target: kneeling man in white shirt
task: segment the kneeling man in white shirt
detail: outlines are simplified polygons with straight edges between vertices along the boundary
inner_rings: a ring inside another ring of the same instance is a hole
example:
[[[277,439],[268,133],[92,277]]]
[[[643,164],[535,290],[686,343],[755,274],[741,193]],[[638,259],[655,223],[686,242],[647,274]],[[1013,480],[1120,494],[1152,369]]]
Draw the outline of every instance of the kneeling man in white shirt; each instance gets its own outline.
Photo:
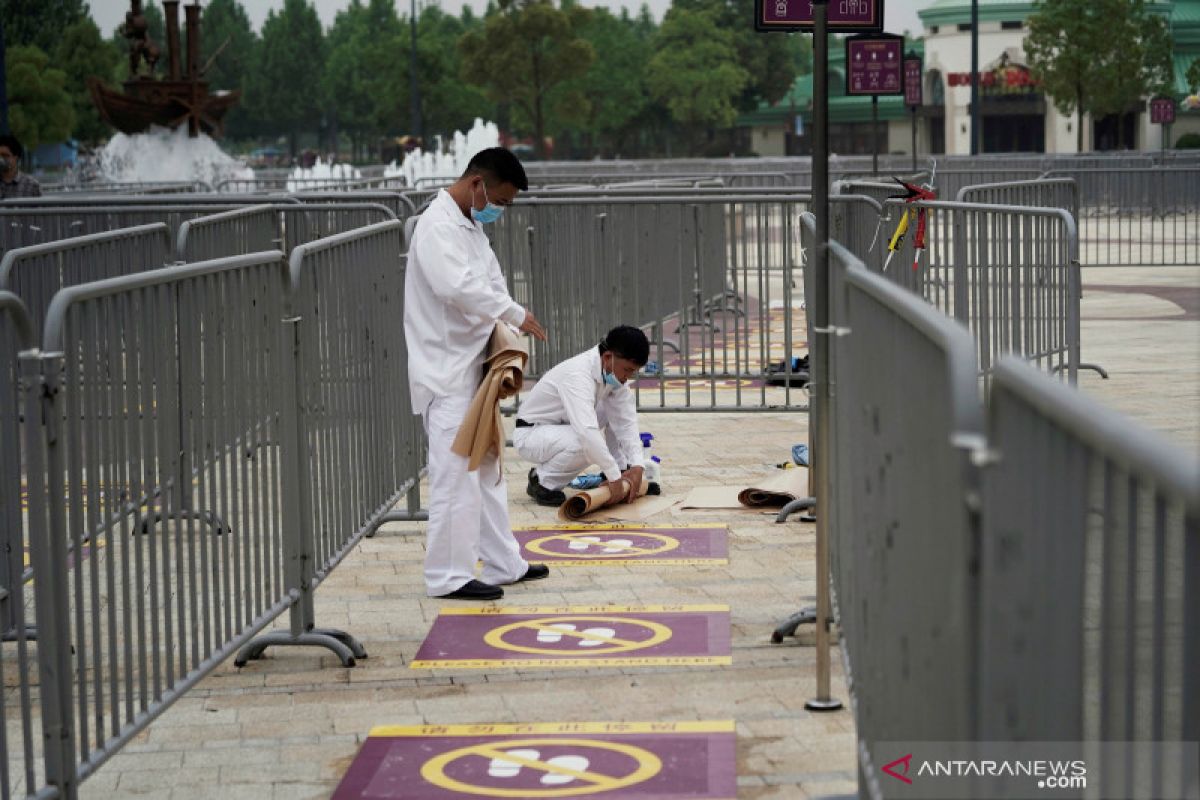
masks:
[[[637,498],[644,475],[643,448],[638,429],[635,393],[626,383],[648,361],[649,341],[639,328],[623,325],[612,329],[600,344],[557,365],[540,378],[519,410],[512,442],[521,456],[536,465],[529,473],[527,492],[540,505],[557,506],[566,500],[563,488],[591,464],[600,468],[614,497],[630,502]]]

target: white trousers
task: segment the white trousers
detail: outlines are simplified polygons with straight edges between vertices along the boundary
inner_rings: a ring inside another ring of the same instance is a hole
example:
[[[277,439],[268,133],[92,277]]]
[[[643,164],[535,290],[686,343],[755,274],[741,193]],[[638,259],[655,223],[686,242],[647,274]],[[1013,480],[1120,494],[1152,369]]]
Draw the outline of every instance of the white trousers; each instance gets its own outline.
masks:
[[[477,471],[467,472],[468,459],[451,452],[451,446],[473,397],[468,395],[435,398],[422,416],[429,444],[428,467],[429,496],[428,501],[427,549],[424,572],[428,596],[439,596],[454,591],[473,579],[478,559],[483,561],[482,581],[491,584],[514,583],[526,573],[528,564],[521,556],[509,522],[506,483],[500,478],[499,461],[494,455],[485,457]]]
[[[581,439],[570,425],[539,424],[532,427],[519,427],[514,429],[513,443],[521,457],[534,464],[537,472],[539,483],[549,490],[560,490],[592,464],[585,451]],[[608,449],[620,468],[625,468],[626,462],[615,437],[607,426],[604,431]]]

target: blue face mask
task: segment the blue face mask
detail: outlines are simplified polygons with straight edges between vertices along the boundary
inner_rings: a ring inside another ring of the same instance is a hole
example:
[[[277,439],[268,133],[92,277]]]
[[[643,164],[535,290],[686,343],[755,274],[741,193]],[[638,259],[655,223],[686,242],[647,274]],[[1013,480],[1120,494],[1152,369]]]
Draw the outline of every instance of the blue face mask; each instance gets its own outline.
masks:
[[[491,203],[487,198],[486,187],[484,187],[485,205],[483,209],[475,209],[472,205],[471,212],[472,218],[476,221],[482,224],[489,224],[494,222],[499,219],[503,212],[504,208]]]
[[[609,386],[616,388],[622,385],[618,379],[616,378],[614,373],[608,372],[604,372],[603,375],[604,383]]]

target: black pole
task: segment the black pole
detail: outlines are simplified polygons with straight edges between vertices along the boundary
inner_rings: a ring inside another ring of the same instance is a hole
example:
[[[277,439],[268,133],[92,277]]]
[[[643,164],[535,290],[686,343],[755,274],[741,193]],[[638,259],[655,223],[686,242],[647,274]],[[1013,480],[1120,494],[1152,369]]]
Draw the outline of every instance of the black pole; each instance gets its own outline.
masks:
[[[6,134],[10,133],[8,118],[8,102],[6,86],[6,50],[4,37],[3,20],[0,16],[0,134]]]
[[[411,42],[410,65],[410,121],[412,125],[414,134],[420,139],[422,149],[428,148],[425,140],[421,115],[417,71],[417,33],[416,0],[411,0],[410,13]]]
[[[873,166],[872,171],[873,175],[879,175],[878,162],[879,144],[877,115],[878,99],[878,95],[872,95],[872,153],[873,157],[872,164]]]
[[[827,82],[828,76],[827,0],[813,0],[814,44],[813,101],[813,210],[816,220],[816,239],[812,264],[814,308],[810,328],[816,334],[810,344],[812,362],[811,383],[814,391],[809,430],[815,430],[813,470],[817,508],[817,541],[816,545],[817,603],[816,630],[817,696],[805,702],[806,709],[813,711],[832,711],[842,708],[842,703],[831,695],[829,634],[832,614],[829,592],[829,522],[832,514],[829,469],[832,444],[830,416],[832,394],[830,381],[829,334],[829,214]]]
[[[978,31],[979,18],[978,11],[978,0],[971,0],[971,75],[970,148],[969,153],[976,156],[979,152],[980,125],[979,92],[979,74]]]
[[[911,109],[911,121],[912,163],[912,171],[915,175],[917,168],[917,110],[914,105]]]

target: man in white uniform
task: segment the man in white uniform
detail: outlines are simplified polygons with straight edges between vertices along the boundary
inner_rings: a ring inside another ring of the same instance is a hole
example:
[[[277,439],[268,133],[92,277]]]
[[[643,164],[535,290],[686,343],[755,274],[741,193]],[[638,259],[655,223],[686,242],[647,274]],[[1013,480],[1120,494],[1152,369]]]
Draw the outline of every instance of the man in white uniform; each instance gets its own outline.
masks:
[[[532,312],[513,301],[482,225],[494,221],[528,183],[521,162],[505,148],[489,148],[474,156],[460,179],[437,195],[418,220],[409,247],[405,286],[404,323],[407,342],[410,391],[414,412],[421,414],[429,444],[429,513],[424,577],[429,597],[490,601],[504,596],[499,585],[547,577],[549,570],[543,565],[529,565],[521,556],[509,522],[506,485],[500,475],[497,456],[486,457],[477,471],[468,472],[468,458],[452,453],[450,448],[483,375],[484,354],[496,322],[501,320],[543,341],[546,333]],[[482,581],[474,578],[477,560],[483,559]]]
[[[619,326],[610,331],[599,345],[556,365],[541,378],[520,406],[512,441],[521,456],[536,465],[530,472],[527,492],[539,505],[558,506],[566,499],[562,488],[592,463],[600,468],[614,497],[631,502],[638,497],[644,473],[643,448],[638,429],[635,394],[626,383],[648,360],[649,344],[644,332],[632,326]]]

